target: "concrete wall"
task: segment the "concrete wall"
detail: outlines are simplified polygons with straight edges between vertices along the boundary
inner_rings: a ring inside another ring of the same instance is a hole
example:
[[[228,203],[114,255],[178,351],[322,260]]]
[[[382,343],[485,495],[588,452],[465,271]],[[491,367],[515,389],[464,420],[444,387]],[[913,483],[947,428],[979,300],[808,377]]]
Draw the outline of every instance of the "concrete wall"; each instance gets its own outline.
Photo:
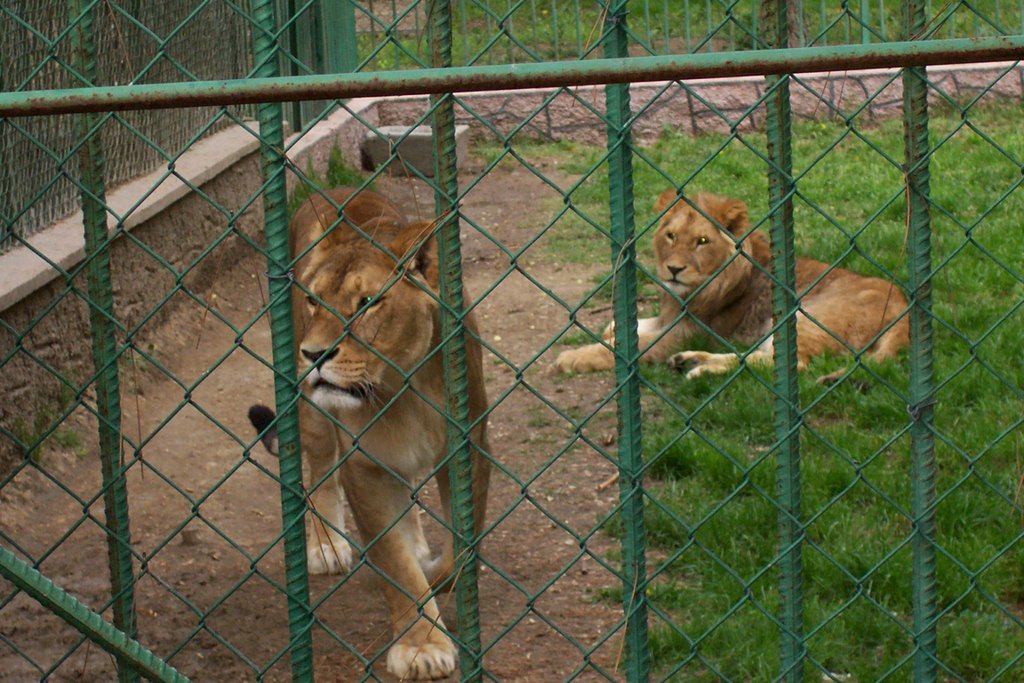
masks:
[[[20,438],[34,437],[60,415],[76,396],[76,390],[59,381],[57,374],[80,387],[92,374],[86,278],[84,272],[76,272],[81,264],[81,215],[64,221],[34,242],[67,272],[67,277],[24,247],[0,257],[0,268],[5,280],[19,273],[24,277],[19,290],[3,289],[5,307],[1,313],[0,356],[3,360],[0,389],[6,400],[0,403],[0,425]],[[161,301],[177,288],[178,273],[186,273],[179,284],[202,296],[216,276],[216,264],[244,259],[251,250],[238,235],[259,239],[262,213],[260,204],[241,211],[260,181],[259,157],[250,146],[201,185],[227,214],[193,192],[186,193],[131,225],[131,238],[118,237],[110,249],[116,319],[130,329],[142,324],[154,309],[159,310],[131,339],[140,348],[145,349],[150,334],[186,300],[186,294],[177,293],[162,307]],[[0,438],[0,472],[6,472],[21,453],[9,439]],[[234,232],[210,258],[203,258],[190,270],[204,248],[227,231],[230,222]],[[142,195],[123,192],[109,194],[113,205]],[[155,255],[171,266],[177,273],[161,264]]]

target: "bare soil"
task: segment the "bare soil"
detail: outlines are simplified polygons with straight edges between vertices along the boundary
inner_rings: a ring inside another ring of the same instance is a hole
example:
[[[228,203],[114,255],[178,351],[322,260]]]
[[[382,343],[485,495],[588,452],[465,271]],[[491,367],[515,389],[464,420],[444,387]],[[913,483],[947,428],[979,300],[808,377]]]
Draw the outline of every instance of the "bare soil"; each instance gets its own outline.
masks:
[[[476,308],[482,335],[493,350],[485,353],[485,371],[491,403],[490,433],[495,467],[488,518],[496,525],[484,542],[480,591],[486,677],[501,681],[619,680],[622,608],[601,594],[622,584],[615,574],[617,540],[594,528],[616,506],[617,486],[600,488],[613,473],[615,413],[607,404],[613,381],[606,376],[563,379],[550,372],[557,347],[534,357],[566,328],[570,313],[541,287],[573,305],[588,290],[595,271],[555,261],[540,240],[521,253],[562,199],[523,167],[504,164],[484,177],[466,197],[462,210],[490,236],[464,224],[464,268],[468,293],[481,298]],[[265,264],[255,256],[224,267],[204,308],[195,303],[180,310],[172,323],[149,336],[158,367],[143,361],[122,364],[122,428],[144,464],[132,467],[128,478],[132,542],[143,560],[136,592],[140,642],[196,681],[290,680],[288,637],[276,460],[258,446],[245,456],[253,435],[245,411],[254,402],[272,402],[271,344],[265,307]],[[26,470],[0,491],[0,536],[5,544],[38,559],[40,571],[96,610],[109,599],[105,543],[99,528],[103,515],[93,422],[77,414],[69,421],[76,436],[50,440],[37,470]],[[311,594],[317,617],[314,666],[318,680],[355,681],[365,676],[360,657],[376,661],[371,670],[377,680],[390,681],[382,666],[389,636],[385,612],[368,568],[347,577],[310,577]],[[111,657],[31,600],[0,581],[0,677],[5,681],[57,680],[108,681],[115,677]],[[423,183],[393,177],[376,185],[412,215],[432,214],[433,198]],[[440,599],[446,622],[458,631],[452,596]],[[551,407],[577,419],[599,409],[579,430]],[[544,174],[558,182],[558,168],[548,167]],[[463,185],[476,177],[470,167]]]

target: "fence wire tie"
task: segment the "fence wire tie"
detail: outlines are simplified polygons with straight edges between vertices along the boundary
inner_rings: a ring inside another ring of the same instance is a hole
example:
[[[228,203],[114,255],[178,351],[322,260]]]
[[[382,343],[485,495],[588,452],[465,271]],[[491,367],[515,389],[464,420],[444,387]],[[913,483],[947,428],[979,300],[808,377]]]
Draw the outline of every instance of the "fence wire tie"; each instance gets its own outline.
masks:
[[[912,420],[919,421],[921,416],[921,412],[926,408],[936,405],[937,401],[933,398],[929,398],[915,405],[907,404],[907,411]]]
[[[606,17],[606,24],[613,26],[617,26],[619,24],[624,23],[629,12],[626,8],[621,8],[615,12],[609,12]]]
[[[290,282],[295,282],[294,273],[294,269],[289,269],[285,272],[280,274],[273,274],[269,271],[265,271],[264,276],[269,280],[277,280],[284,279]]]

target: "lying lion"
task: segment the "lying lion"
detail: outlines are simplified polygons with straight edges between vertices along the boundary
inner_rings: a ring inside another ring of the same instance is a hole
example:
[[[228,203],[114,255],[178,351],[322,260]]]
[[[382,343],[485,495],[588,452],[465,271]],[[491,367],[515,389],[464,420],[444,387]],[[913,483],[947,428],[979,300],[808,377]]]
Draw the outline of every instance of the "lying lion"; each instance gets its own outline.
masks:
[[[761,344],[746,356],[747,363],[771,364],[773,360],[772,339],[768,335],[772,326],[769,240],[759,232],[748,233],[750,227],[744,202],[701,192],[692,198],[699,212],[669,189],[662,193],[654,205],[656,213],[672,205],[662,217],[653,239],[658,277],[667,291],[662,292],[659,317],[638,320],[639,347],[645,362],[667,361],[670,366],[685,372],[687,378],[726,372],[738,366],[737,354],[678,350],[704,328],[688,316],[695,317],[719,336],[742,345]],[[796,260],[796,288],[800,309],[796,318],[798,368],[827,351],[858,354],[862,351],[875,360],[889,359],[909,344],[909,325],[904,314],[908,304],[902,292],[887,280],[865,276],[807,258]],[[580,372],[614,368],[614,356],[608,345],[597,343],[562,352],[554,363],[562,372]],[[696,292],[686,305],[687,316],[676,322],[682,312],[680,302]],[[611,326],[602,335],[609,345],[613,339]]]
[[[342,458],[340,467],[310,494],[311,507],[331,523],[326,526],[314,515],[307,537],[308,569],[313,574],[339,573],[351,565],[351,548],[339,531],[344,529],[343,488],[373,567],[384,576],[382,585],[395,639],[387,655],[387,669],[402,680],[443,678],[454,671],[457,651],[446,633],[434,598],[425,599],[432,589],[449,583],[454,567],[452,544],[447,542],[440,557],[431,558],[412,499],[424,476],[437,468],[447,453],[445,403],[440,334],[437,252],[430,221],[407,223],[397,208],[376,192],[341,188],[326,192],[334,203],[316,195],[300,207],[290,224],[291,253],[297,257],[293,303],[302,391],[308,400],[300,403],[301,442],[315,483],[321,481]],[[477,449],[487,450],[484,387],[480,346],[467,334],[468,398],[473,444],[473,491],[475,529],[479,534],[484,522],[490,463]],[[269,408],[254,405],[249,416],[272,452],[276,447]],[[448,516],[450,494],[446,464],[436,471],[441,510]],[[339,219],[336,206],[348,201],[343,210],[344,217],[390,251],[390,255],[343,222],[324,234]],[[476,330],[471,314],[465,316],[466,328]],[[344,426],[339,429],[323,412]]]

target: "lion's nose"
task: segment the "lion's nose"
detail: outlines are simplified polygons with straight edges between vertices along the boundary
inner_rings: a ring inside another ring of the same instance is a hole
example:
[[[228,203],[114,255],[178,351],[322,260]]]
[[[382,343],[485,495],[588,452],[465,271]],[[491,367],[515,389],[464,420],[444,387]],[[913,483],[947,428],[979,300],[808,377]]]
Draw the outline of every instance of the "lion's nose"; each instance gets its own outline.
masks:
[[[337,356],[340,348],[336,347],[330,350],[319,349],[312,350],[302,349],[301,352],[304,357],[313,365],[319,368],[323,363],[332,359]]]
[[[686,265],[678,267],[669,265],[667,267],[673,277],[673,278],[679,273],[686,269]]]

